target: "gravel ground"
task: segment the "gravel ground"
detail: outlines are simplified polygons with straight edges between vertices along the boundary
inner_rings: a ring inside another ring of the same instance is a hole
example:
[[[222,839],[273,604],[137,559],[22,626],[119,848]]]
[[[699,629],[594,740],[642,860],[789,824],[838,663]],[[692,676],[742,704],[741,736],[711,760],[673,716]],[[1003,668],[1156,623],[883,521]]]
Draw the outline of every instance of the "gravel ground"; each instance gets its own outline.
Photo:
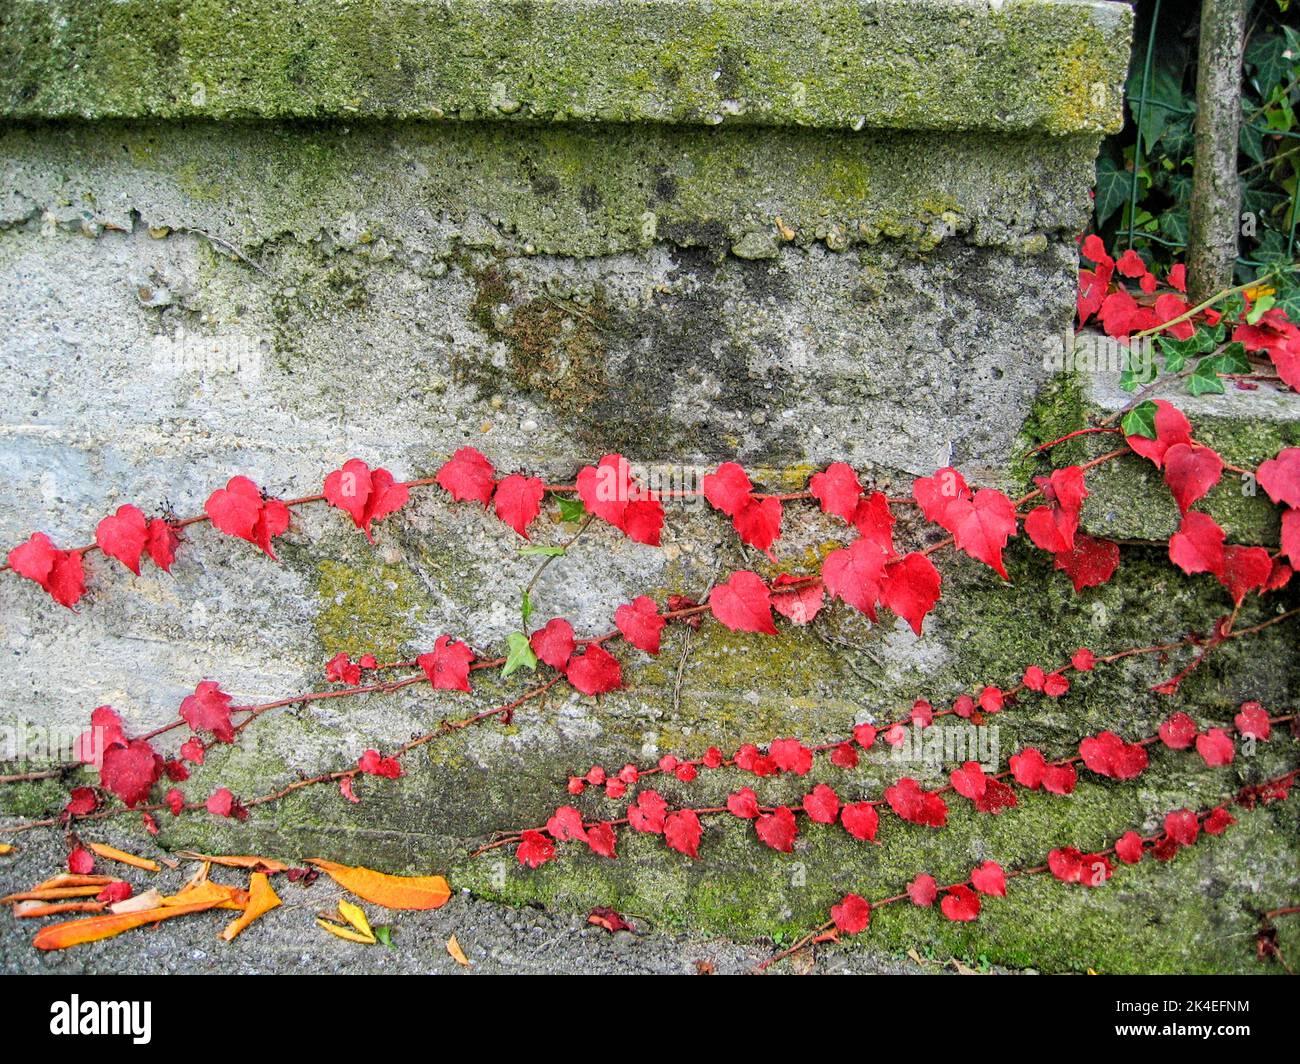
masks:
[[[394,948],[353,944],[333,938],[314,926],[315,913],[332,909],[342,892],[324,875],[308,888],[277,876],[274,884],[284,904],[257,921],[233,943],[223,943],[215,936],[232,916],[226,912],[201,913],[58,953],[43,954],[29,943],[41,921],[0,916],[0,972],[25,974],[164,973],[363,973],[518,974],[745,973],[772,953],[770,946],[656,931],[610,933],[587,923],[584,915],[505,906],[458,894],[440,910],[429,912],[390,912],[364,902],[372,925],[389,924]],[[19,836],[17,853],[0,858],[0,894],[27,889],[65,867],[64,841],[56,831],[38,831]],[[940,964],[920,965],[910,959],[878,954],[858,946],[831,946],[780,965],[780,971],[839,973],[911,973],[951,971]],[[155,875],[100,860],[96,870],[121,876],[140,888],[178,889],[195,866],[189,861]],[[137,835],[115,837],[106,830],[98,840],[158,859],[168,856],[161,851],[147,852]],[[446,942],[454,934],[471,964],[460,967],[447,952]],[[214,867],[212,879],[240,883],[245,873]]]

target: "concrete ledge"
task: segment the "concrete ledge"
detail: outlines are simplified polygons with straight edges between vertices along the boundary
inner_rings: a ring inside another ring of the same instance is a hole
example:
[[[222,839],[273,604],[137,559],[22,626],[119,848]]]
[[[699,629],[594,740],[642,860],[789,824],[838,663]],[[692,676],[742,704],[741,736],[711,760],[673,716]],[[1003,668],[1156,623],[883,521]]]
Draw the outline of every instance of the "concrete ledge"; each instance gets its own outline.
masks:
[[[1184,412],[1192,424],[1196,439],[1218,450],[1225,462],[1252,469],[1284,448],[1300,445],[1300,396],[1266,387],[1254,391],[1228,390],[1225,394],[1194,397],[1176,384],[1152,397],[1166,399]],[[1179,528],[1180,515],[1159,471],[1149,461],[1131,455],[1098,469],[1088,477],[1089,496],[1082,511],[1081,526],[1088,534],[1120,539],[1165,540]],[[1277,546],[1281,512],[1252,480],[1225,470],[1221,480],[1195,507],[1215,517],[1232,542]],[[1080,374],[1065,391],[1069,416],[1060,422],[1061,434],[1097,421],[1129,404],[1135,395],[1119,388],[1117,373]],[[1056,448],[1054,461],[1084,461],[1114,447],[1115,437],[1091,435]]]
[[[1005,4],[954,0],[470,0],[11,0],[0,13],[0,116],[12,118],[267,118],[335,116],[788,125],[844,129],[1029,131],[1054,135],[1119,129],[1132,18],[1127,5],[1096,0],[1014,0]]]

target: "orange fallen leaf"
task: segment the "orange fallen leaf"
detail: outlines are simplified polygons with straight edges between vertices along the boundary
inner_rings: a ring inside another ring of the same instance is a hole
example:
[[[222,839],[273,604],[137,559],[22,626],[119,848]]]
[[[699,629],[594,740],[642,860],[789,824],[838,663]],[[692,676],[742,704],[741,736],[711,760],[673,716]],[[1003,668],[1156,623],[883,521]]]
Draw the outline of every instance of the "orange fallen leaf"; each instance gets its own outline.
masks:
[[[309,859],[307,863],[318,868],[351,893],[375,904],[392,909],[436,909],[445,904],[451,895],[450,887],[443,876],[409,877],[390,875],[360,866],[348,866],[321,859]]]
[[[86,845],[94,853],[102,858],[131,866],[145,871],[154,872],[160,871],[160,865],[155,861],[135,855],[108,845],[93,842]]]
[[[217,906],[218,902],[209,901],[190,904],[169,906],[132,913],[100,915],[53,925],[41,929],[33,940],[33,945],[40,950],[56,950],[113,937],[126,931],[176,917],[209,910]]]
[[[108,902],[92,901],[75,901],[52,903],[31,900],[19,902],[14,905],[14,916],[21,919],[42,917],[75,912],[91,913],[102,912],[107,908]]]
[[[186,859],[201,861],[226,867],[237,868],[253,871],[263,871],[269,874],[285,872],[291,867],[283,862],[274,859],[253,855],[216,856],[202,854],[190,851],[177,851],[176,856]]]
[[[10,844],[0,844],[0,855],[6,855],[15,852],[15,847]]]
[[[88,886],[94,885],[105,886],[116,881],[115,877],[104,875],[83,875],[64,872],[56,875],[44,881],[33,889],[45,889],[55,887]]]
[[[104,888],[99,885],[89,885],[87,886],[55,887],[18,892],[0,898],[0,904],[32,900],[43,901],[54,901],[66,899],[92,897],[99,894]]]
[[[243,910],[248,904],[248,893],[233,886],[215,883],[206,879],[188,884],[175,895],[165,896],[160,900],[163,907],[182,907],[198,903],[205,903],[217,907],[228,909]]]
[[[459,965],[467,967],[470,966],[470,962],[464,953],[455,936],[453,934],[446,942],[446,949],[449,954]]]
[[[225,941],[230,942],[254,921],[263,915],[281,904],[281,900],[271,886],[267,874],[256,872],[251,875],[247,905],[242,914],[226,927],[219,936]]]

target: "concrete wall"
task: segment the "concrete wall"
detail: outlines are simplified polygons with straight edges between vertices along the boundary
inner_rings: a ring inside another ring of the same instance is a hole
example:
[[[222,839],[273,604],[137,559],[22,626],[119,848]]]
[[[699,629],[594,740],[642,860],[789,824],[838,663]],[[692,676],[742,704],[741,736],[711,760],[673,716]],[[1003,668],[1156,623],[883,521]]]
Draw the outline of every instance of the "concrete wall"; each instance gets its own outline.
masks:
[[[86,542],[98,518],[124,502],[188,514],[235,472],[288,496],[316,490],[324,473],[355,454],[405,477],[431,474],[455,448],[472,442],[499,465],[561,479],[610,449],[644,461],[711,464],[728,457],[768,470],[769,486],[800,486],[812,468],[842,458],[898,490],[951,459],[981,484],[1017,484],[1025,445],[1090,401],[1050,378],[1041,354],[1072,318],[1076,256],[1099,136],[1119,122],[1130,13],[1111,3],[654,2],[475,3],[19,0],[0,14],[0,366],[0,539],[11,545],[39,527],[61,544]],[[568,774],[589,765],[793,734],[820,741],[928,695],[937,701],[1088,644],[1104,650],[1208,627],[1222,603],[1137,548],[1111,586],[1076,597],[1040,556],[1011,552],[1012,588],[972,562],[945,562],[945,598],[925,638],[837,609],[820,629],[767,641],[707,626],[697,637],[671,631],[660,660],[627,654],[628,688],[599,702],[560,694],[499,727],[431,746],[397,785],[366,786],[356,807],[328,788],[263,811],[238,829],[195,817],[167,827],[168,843],[309,851],[393,868],[438,865],[487,896],[577,909],[598,903],[743,937],[806,926],[852,884],[900,885],[924,865],[937,875],[988,855],[1009,863],[1069,840],[1086,846],[1233,779],[1162,761],[1142,789],[1085,785],[1075,800],[1027,800],[1013,815],[931,834],[894,825],[880,850],[813,835],[797,858],[807,883],[732,825],[710,827],[699,865],[631,839],[616,864],[572,856],[536,874],[463,857],[489,831],[544,821]],[[73,615],[9,576],[0,590],[0,718],[79,726],[93,706],[110,702],[140,731],[169,719],[199,678],[216,678],[242,703],[310,689],[335,651],[406,657],[448,630],[487,651],[517,625],[517,594],[535,566],[500,523],[433,493],[385,523],[373,549],[334,512],[304,511],[273,564],[242,544],[196,529],[170,577],[92,560],[92,595]],[[1291,880],[1282,812],[1259,814],[1239,837],[1093,897],[1036,885],[968,929],[881,920],[886,947],[918,942],[1046,968],[1247,967],[1239,883],[1282,888]],[[606,630],[613,607],[639,593],[702,592],[717,572],[754,564],[713,514],[677,508],[658,551],[594,529],[537,584],[538,617],[569,616],[584,634]],[[400,741],[469,701],[423,692],[278,713],[195,774],[194,795],[223,783],[246,795]],[[1000,742],[1034,741],[1056,750],[1101,725],[1145,735],[1168,709],[1143,690],[1166,666],[1144,660],[1080,684],[1067,700],[1008,713]],[[1230,649],[1186,687],[1191,706],[1219,720],[1243,697],[1285,700],[1296,678],[1286,634],[1275,630],[1250,653]],[[825,552],[830,524],[792,507],[780,556],[798,567]],[[59,800],[50,787],[0,798],[27,814]],[[865,795],[899,772],[880,760],[852,781]],[[482,680],[475,705],[509,697],[516,681]]]

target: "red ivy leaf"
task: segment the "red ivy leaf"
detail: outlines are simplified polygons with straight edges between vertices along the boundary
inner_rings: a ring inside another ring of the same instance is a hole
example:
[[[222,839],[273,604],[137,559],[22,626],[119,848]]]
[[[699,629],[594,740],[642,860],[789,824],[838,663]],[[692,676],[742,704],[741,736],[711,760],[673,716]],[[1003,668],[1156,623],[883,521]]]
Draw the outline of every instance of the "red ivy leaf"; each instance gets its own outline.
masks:
[[[783,514],[782,502],[772,496],[761,500],[752,500],[733,517],[733,527],[743,542],[765,553],[772,559],[771,545],[781,536],[780,528]]]
[[[487,507],[491,499],[495,485],[495,470],[491,463],[476,448],[466,446],[456,451],[450,460],[441,467],[436,475],[436,483],[449,492],[456,501],[476,501]]]
[[[560,842],[571,840],[585,841],[586,835],[581,812],[573,806],[562,806],[557,808],[548,819],[546,825],[546,830],[555,841]]]
[[[1257,470],[1258,483],[1275,503],[1293,508],[1300,508],[1300,448],[1293,447],[1282,450],[1277,456],[1262,463]]]
[[[852,467],[842,462],[836,462],[827,467],[825,471],[814,474],[810,479],[809,491],[819,502],[824,512],[839,516],[848,522],[853,523],[862,493],[862,488]]]
[[[1088,587],[1101,585],[1108,581],[1118,566],[1120,559],[1119,545],[1107,539],[1097,539],[1076,533],[1074,550],[1055,554],[1054,567],[1068,575],[1077,593]]]
[[[884,796],[893,811],[903,820],[925,826],[940,828],[946,824],[947,806],[940,795],[923,790],[913,778],[903,776],[896,784],[884,790]]]
[[[216,682],[204,680],[197,685],[194,693],[186,697],[181,703],[179,714],[195,733],[208,731],[223,743],[234,743],[234,732],[230,717],[230,696],[222,691]]]
[[[148,524],[146,545],[151,558],[155,564],[166,572],[170,571],[180,539],[175,529],[164,518],[154,518]]]
[[[1268,714],[1258,702],[1250,701],[1242,704],[1238,713],[1234,719],[1235,726],[1240,734],[1245,738],[1251,738],[1266,742],[1271,736],[1271,727]]]
[[[353,458],[345,462],[341,469],[333,471],[325,478],[323,492],[328,503],[347,512],[358,529],[362,530],[370,542],[374,542],[370,526],[375,521],[400,509],[409,500],[409,490],[405,484],[398,483],[386,469],[379,468],[372,471],[365,461]]]
[[[647,789],[639,793],[635,802],[628,807],[628,818],[630,826],[640,832],[657,834],[663,832],[667,813],[667,801],[653,789]]]
[[[971,493],[961,473],[952,467],[944,467],[931,476],[917,479],[913,484],[913,495],[927,520],[939,524],[951,532],[955,530],[948,515],[951,508],[959,500],[970,501]]]
[[[253,481],[243,475],[229,479],[226,488],[214,491],[205,504],[205,510],[214,527],[227,534],[255,544],[274,560],[278,560],[271,546],[271,540],[288,529],[290,512],[281,500],[268,498],[264,499],[261,491]]]
[[[694,811],[687,809],[676,811],[668,815],[664,824],[665,841],[669,847],[685,854],[693,859],[698,857],[698,846],[703,831],[697,815]]]
[[[1215,767],[1229,764],[1234,760],[1235,750],[1233,742],[1223,729],[1211,728],[1205,733],[1196,737],[1196,750],[1208,766]]]
[[[609,454],[600,459],[597,465],[584,467],[577,476],[578,492],[587,510],[621,530],[634,541],[658,546],[663,522],[663,506],[641,488],[631,475],[629,463],[621,454]]]
[[[977,894],[965,885],[959,885],[948,888],[941,901],[940,906],[944,916],[952,922],[970,922],[977,918],[981,909],[981,903]]]
[[[435,689],[451,689],[470,692],[469,665],[474,659],[473,651],[464,643],[452,640],[448,635],[441,635],[435,640],[434,651],[417,656],[416,661]]]
[[[1229,592],[1236,606],[1240,606],[1246,595],[1253,590],[1261,590],[1268,584],[1274,565],[1268,551],[1262,547],[1248,547],[1231,545],[1225,547],[1223,553],[1224,571],[1218,578],[1220,582]]]
[[[541,502],[545,494],[543,481],[535,477],[526,477],[520,474],[510,474],[497,485],[493,503],[497,517],[527,540],[527,525],[540,514]]]
[[[756,794],[751,788],[745,787],[729,796],[726,803],[728,811],[735,817],[745,819],[755,819],[759,814],[759,808]]]
[[[738,631],[748,631],[774,635],[777,631],[771,615],[771,594],[766,584],[753,571],[741,570],[732,574],[728,582],[714,587],[709,594],[709,605],[715,617],[728,628]]]
[[[534,869],[551,860],[555,857],[555,846],[544,834],[535,830],[527,830],[522,833],[522,838],[516,854],[520,863]]]
[[[847,548],[835,550],[826,557],[823,567],[823,580],[828,591],[865,614],[874,622],[876,618],[876,606],[882,595],[881,581],[885,572],[886,556],[879,543],[860,537]]]
[[[530,646],[539,659],[551,667],[561,671],[565,669],[576,647],[573,628],[569,621],[562,618],[553,618],[545,626],[532,633],[530,640]]]
[[[704,476],[702,484],[705,498],[714,508],[733,518],[749,504],[753,486],[743,468],[738,463],[727,462],[720,465],[714,473]]]
[[[1162,465],[1167,451],[1177,444],[1191,444],[1191,426],[1182,412],[1163,399],[1154,400],[1157,410],[1154,421],[1157,435],[1155,439],[1134,435],[1126,437],[1126,443],[1136,453],[1151,460],[1159,469]]]
[[[146,740],[136,739],[127,743],[112,746],[104,752],[101,771],[101,785],[118,796],[129,807],[133,807],[146,801],[153,785],[163,774],[163,759],[157,755]]]
[[[932,906],[938,895],[937,884],[933,876],[923,873],[918,875],[908,884],[907,891],[910,900],[915,906],[928,908]]]
[[[144,514],[135,505],[127,504],[119,507],[114,515],[103,518],[96,528],[96,542],[105,554],[121,562],[135,575],[139,575],[140,558],[148,537],[147,524]]]
[[[75,787],[70,794],[70,799],[65,808],[65,812],[71,816],[82,816],[94,811],[98,806],[99,802],[95,791],[88,787]]]
[[[666,622],[659,614],[655,601],[647,596],[639,596],[629,605],[620,605],[615,612],[615,623],[622,634],[632,645],[651,654],[659,654],[661,631]]]
[[[855,838],[866,841],[874,841],[878,832],[879,816],[875,807],[866,802],[844,804],[840,814],[841,823],[847,832]]]
[[[892,538],[892,529],[895,523],[895,519],[890,509],[888,498],[884,493],[878,491],[859,500],[851,522],[862,538],[877,544],[887,556],[892,557],[896,554]]]
[[[365,751],[358,761],[358,768],[361,772],[390,779],[396,779],[402,776],[402,772],[400,764],[396,757],[382,756],[374,748]]]
[[[1164,477],[1182,513],[1186,514],[1192,505],[1206,494],[1221,478],[1223,463],[1216,451],[1206,447],[1184,443],[1178,443],[1171,446],[1164,454]]]
[[[24,543],[8,552],[8,565],[19,575],[36,582],[60,604],[70,608],[84,595],[84,571],[81,552],[58,550],[44,533],[36,532]]]
[[[942,577],[926,555],[913,551],[899,561],[886,564],[880,584],[881,596],[886,606],[910,625],[917,636],[921,636],[923,621],[940,597]]]
[[[970,501],[960,499],[948,509],[946,516],[951,523],[956,547],[994,569],[1004,580],[1009,579],[1002,561],[1002,551],[1008,539],[1016,533],[1016,510],[1006,495],[995,489],[986,488],[978,491]]]
[[[972,871],[970,879],[975,890],[984,895],[1004,897],[1006,893],[1006,886],[1004,870],[1000,865],[992,861],[986,861]]]
[[[1199,834],[1200,827],[1198,818],[1195,813],[1187,809],[1183,809],[1170,812],[1164,817],[1164,827],[1167,836],[1182,846],[1190,846],[1194,844]]]
[[[1147,768],[1149,759],[1145,747],[1135,744],[1129,744],[1109,730],[1100,732],[1097,736],[1083,739],[1079,746],[1079,752],[1086,766],[1095,773],[1110,778],[1125,780],[1137,777]]]
[[[831,916],[837,930],[846,934],[858,934],[869,926],[871,908],[869,903],[857,894],[849,893],[844,896],[840,903],[831,907]]]
[[[830,824],[835,823],[839,814],[840,805],[838,796],[834,789],[825,784],[817,784],[810,793],[803,798],[803,808],[811,820],[817,823]]]
[[[69,872],[78,875],[88,875],[93,872],[94,864],[93,855],[83,847],[77,845],[69,854],[67,864]]]
[[[617,838],[615,830],[612,824],[601,822],[586,828],[586,841],[592,851],[601,856],[611,859],[616,859],[616,846]]]
[[[769,755],[778,768],[783,771],[801,775],[807,774],[811,769],[813,761],[812,752],[796,739],[792,738],[773,739],[769,747]]]
[[[1179,530],[1172,535],[1169,541],[1169,556],[1171,561],[1189,575],[1207,571],[1221,578],[1225,572],[1224,532],[1214,519],[1205,514],[1195,511],[1190,511],[1183,515]]]
[[[1143,852],[1143,839],[1136,831],[1128,831],[1116,841],[1114,848],[1117,857],[1126,864],[1136,864],[1140,862]]]
[[[593,696],[617,689],[622,685],[621,668],[618,660],[597,644],[588,644],[583,653],[574,655],[569,661],[566,670],[566,678],[581,694]]]
[[[1192,744],[1198,732],[1197,724],[1185,713],[1180,711],[1174,713],[1158,727],[1158,734],[1162,742],[1171,749],[1182,750],[1189,748]]]
[[[814,579],[804,583],[805,579],[782,573],[774,580],[771,598],[772,608],[795,624],[802,625],[810,623],[819,613],[824,603],[824,589],[821,579]],[[788,591],[777,590],[791,585],[799,585],[796,589]]]
[[[793,813],[789,808],[782,806],[777,808],[770,814],[760,815],[755,824],[756,832],[760,840],[773,849],[787,853],[792,852],[793,844],[797,834],[797,826]]]

